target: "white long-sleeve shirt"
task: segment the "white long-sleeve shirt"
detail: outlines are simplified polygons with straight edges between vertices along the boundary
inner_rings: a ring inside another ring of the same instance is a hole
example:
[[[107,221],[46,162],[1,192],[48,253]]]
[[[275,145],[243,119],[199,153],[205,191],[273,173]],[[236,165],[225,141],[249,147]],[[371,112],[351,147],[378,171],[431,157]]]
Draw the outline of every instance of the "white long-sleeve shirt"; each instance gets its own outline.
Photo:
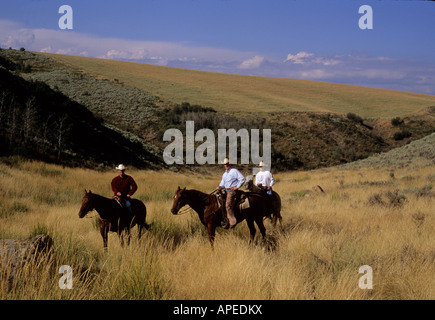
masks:
[[[234,168],[230,168],[230,169],[225,171],[222,177],[222,179],[219,185],[221,188],[225,188],[228,189],[234,187],[240,188],[243,184],[245,180],[244,176],[238,170]]]
[[[270,171],[259,171],[256,176],[255,181],[255,185],[261,184],[261,185],[266,187],[273,186],[275,183],[274,177]]]

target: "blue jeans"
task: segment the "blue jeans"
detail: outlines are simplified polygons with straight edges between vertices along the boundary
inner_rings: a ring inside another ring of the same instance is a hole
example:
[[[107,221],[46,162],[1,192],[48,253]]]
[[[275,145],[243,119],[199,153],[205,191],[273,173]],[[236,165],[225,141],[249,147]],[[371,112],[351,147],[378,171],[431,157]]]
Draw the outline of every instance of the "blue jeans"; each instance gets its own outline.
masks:
[[[131,199],[127,197],[123,200],[125,201],[125,205],[128,211],[133,215],[132,205],[131,203]]]

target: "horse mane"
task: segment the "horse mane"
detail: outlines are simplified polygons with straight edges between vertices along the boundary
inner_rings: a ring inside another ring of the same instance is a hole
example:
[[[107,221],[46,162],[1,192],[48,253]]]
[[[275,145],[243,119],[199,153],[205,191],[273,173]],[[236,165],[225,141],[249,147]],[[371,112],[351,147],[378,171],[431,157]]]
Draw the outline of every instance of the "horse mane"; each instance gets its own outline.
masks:
[[[205,198],[204,199],[210,195],[208,194],[207,194],[198,190],[192,189],[186,189],[185,192],[187,192],[191,194],[194,194],[198,196],[201,196],[201,198]]]
[[[92,197],[104,200],[113,200],[112,198],[108,198],[102,195],[95,193],[91,191],[87,192],[88,197],[89,196],[93,196]]]
[[[107,198],[101,195],[91,192],[89,192],[88,195],[93,197],[100,198],[106,198],[107,200]]]

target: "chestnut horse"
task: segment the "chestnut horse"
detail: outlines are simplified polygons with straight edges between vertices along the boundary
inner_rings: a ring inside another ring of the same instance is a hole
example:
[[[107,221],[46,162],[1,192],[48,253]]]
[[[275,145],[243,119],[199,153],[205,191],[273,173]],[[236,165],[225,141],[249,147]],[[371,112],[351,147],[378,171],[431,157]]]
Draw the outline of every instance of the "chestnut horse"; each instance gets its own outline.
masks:
[[[124,244],[123,231],[127,232],[127,245],[130,241],[130,229],[137,224],[139,229],[138,239],[140,239],[143,228],[147,229],[150,227],[146,222],[146,208],[143,202],[137,199],[131,199],[133,216],[114,199],[106,198],[100,195],[92,193],[92,191],[87,192],[85,189],[85,194],[82,200],[82,204],[78,214],[80,219],[81,218],[85,217],[87,213],[95,209],[99,215],[99,221],[100,231],[103,241],[104,249],[107,250],[108,240],[108,231],[117,232],[123,247]]]
[[[206,227],[211,245],[213,246],[215,235],[215,228],[221,226],[222,218],[222,210],[219,206],[217,197],[213,194],[208,194],[195,190],[188,190],[178,187],[174,196],[173,205],[171,210],[172,214],[177,215],[179,211],[183,206],[188,205],[195,211],[196,211],[202,224]],[[256,232],[254,222],[257,224],[264,240],[266,234],[266,230],[263,223],[263,219],[266,213],[266,201],[261,195],[254,193],[245,193],[250,203],[250,207],[240,211],[238,207],[234,209],[237,222],[237,224],[246,219],[246,221],[250,231],[250,242],[253,242]]]
[[[270,209],[269,207],[269,212],[271,212],[272,217],[270,217],[272,222],[272,225],[275,229],[278,218],[280,223],[282,223],[281,208],[281,199],[278,193],[274,191],[272,191],[272,201]],[[266,197],[269,196],[265,194],[265,190],[255,185],[252,176],[246,178],[246,180],[244,184],[245,188],[251,192],[259,193],[260,194],[264,194],[262,195]]]

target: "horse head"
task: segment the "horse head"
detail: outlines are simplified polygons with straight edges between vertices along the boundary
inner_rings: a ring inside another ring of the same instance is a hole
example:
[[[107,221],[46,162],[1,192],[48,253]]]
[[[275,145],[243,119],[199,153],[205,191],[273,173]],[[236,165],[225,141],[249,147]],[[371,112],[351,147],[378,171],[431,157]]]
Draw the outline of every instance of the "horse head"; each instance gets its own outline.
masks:
[[[254,188],[255,185],[254,184],[253,176],[247,176],[244,185],[246,189],[252,192]]]
[[[173,204],[171,209],[171,213],[177,216],[179,209],[185,205],[186,205],[186,200],[184,194],[185,188],[182,189],[178,186],[173,199]]]
[[[79,218],[82,218],[86,216],[86,214],[94,209],[94,206],[92,202],[92,192],[90,189],[88,193],[85,189],[85,194],[83,198],[82,199],[82,204],[79,211],[78,216],[79,214]]]

